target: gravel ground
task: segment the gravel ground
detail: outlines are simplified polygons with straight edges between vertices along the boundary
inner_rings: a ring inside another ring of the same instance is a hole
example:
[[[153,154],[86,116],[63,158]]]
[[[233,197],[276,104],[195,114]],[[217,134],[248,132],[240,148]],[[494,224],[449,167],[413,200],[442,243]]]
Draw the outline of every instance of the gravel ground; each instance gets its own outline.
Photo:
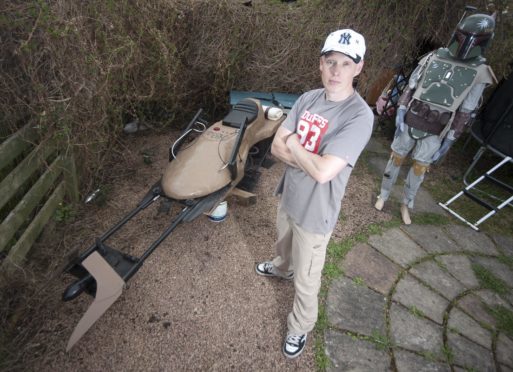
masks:
[[[254,263],[272,257],[275,234],[275,217],[278,200],[272,194],[285,167],[278,161],[272,168],[263,170],[255,192],[258,196],[256,205],[244,206],[233,198],[228,198],[229,214],[225,222],[215,224],[203,216],[180,226],[161,245],[132,279],[121,297],[75,346],[68,354],[64,351],[68,337],[92,300],[85,295],[69,303],[60,302],[61,293],[72,278],[60,276],[49,280],[48,287],[55,287],[56,294],[39,310],[47,313],[31,343],[36,353],[26,353],[20,369],[50,371],[111,371],[248,370],[315,371],[313,337],[309,338],[307,348],[300,358],[289,362],[282,354],[281,348],[286,329],[286,319],[294,294],[292,282],[265,278],[255,275]],[[113,178],[118,174],[115,190],[104,207],[89,206],[80,212],[80,218],[68,228],[58,246],[65,252],[78,246],[83,249],[135,205],[157,179],[166,165],[167,151],[170,140],[167,136],[148,135],[128,139],[130,150],[122,163],[112,169]],[[342,209],[343,221],[334,231],[333,240],[340,240],[360,230],[370,223],[389,218],[371,208],[377,186],[376,181],[368,172],[363,161],[357,165],[349,184]],[[109,241],[111,246],[135,255],[140,254],[164,229],[177,209],[173,209],[169,215],[157,215],[157,208],[150,207],[124,230],[123,235]],[[143,163],[143,152],[152,154],[153,163]]]

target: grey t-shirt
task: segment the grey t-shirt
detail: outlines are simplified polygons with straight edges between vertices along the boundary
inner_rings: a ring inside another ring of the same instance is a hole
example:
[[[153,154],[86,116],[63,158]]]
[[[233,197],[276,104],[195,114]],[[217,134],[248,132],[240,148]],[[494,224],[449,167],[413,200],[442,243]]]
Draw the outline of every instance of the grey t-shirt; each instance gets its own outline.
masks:
[[[363,99],[356,92],[344,101],[334,102],[326,100],[324,89],[317,89],[305,93],[297,100],[282,126],[298,134],[304,147],[309,151],[321,155],[330,154],[346,160],[348,164],[335,178],[328,182],[321,184],[300,169],[288,166],[276,190],[276,195],[281,195],[281,208],[300,226],[311,233],[325,234],[329,233],[334,229],[340,211],[341,203],[350,174],[358,158],[371,136],[374,117],[372,111]]]

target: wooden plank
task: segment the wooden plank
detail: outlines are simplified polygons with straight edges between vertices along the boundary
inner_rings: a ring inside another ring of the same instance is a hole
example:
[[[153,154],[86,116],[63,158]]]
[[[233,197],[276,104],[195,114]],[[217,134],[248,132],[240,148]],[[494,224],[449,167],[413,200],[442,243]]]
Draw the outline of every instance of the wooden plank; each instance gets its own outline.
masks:
[[[6,167],[14,159],[22,153],[26,149],[33,145],[33,143],[38,137],[38,131],[29,125],[25,125],[24,127],[4,141],[0,146],[0,171]]]
[[[66,155],[64,165],[65,169],[63,170],[67,188],[67,193],[69,197],[73,203],[77,203],[79,200],[79,193],[77,173],[74,157],[72,151]]]
[[[244,205],[254,205],[256,202],[256,195],[247,191],[238,188],[234,188],[230,191],[229,195],[232,195],[238,198],[239,202]]]
[[[33,151],[11,172],[0,182],[0,209],[4,207],[11,198],[15,195],[19,188],[28,179],[34,174],[37,169],[43,165],[45,160],[55,151],[55,147],[50,144],[46,143],[40,145]]]
[[[64,162],[62,156],[58,156],[55,160],[42,176],[31,188],[23,198],[7,216],[0,225],[0,253],[4,250],[9,242],[23,224],[28,219],[30,214],[37,206],[50,189],[59,175],[61,174],[62,166]]]
[[[62,181],[48,200],[18,241],[12,248],[2,265],[2,269],[8,270],[14,266],[11,266],[20,264],[27,254],[35,241],[40,234],[46,224],[51,217],[58,206],[63,200],[65,193],[65,185]]]

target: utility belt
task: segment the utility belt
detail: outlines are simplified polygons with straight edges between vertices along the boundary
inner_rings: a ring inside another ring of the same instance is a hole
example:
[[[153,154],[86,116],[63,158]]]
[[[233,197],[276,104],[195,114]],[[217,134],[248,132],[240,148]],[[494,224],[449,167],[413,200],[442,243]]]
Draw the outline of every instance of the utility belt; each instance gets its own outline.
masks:
[[[418,100],[413,100],[405,116],[405,122],[408,126],[433,135],[439,135],[444,129],[449,122],[451,117],[451,111],[441,111],[431,108],[429,104],[423,102]]]

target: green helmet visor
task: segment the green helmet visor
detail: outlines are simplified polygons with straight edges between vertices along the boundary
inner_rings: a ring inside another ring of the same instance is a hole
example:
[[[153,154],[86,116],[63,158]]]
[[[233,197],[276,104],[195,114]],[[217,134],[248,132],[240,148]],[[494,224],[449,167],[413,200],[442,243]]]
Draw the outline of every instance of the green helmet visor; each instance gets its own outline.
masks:
[[[457,30],[454,34],[449,44],[448,49],[452,56],[458,59],[463,60],[470,59],[482,55],[491,38],[491,34],[478,34],[468,33],[462,30]]]

